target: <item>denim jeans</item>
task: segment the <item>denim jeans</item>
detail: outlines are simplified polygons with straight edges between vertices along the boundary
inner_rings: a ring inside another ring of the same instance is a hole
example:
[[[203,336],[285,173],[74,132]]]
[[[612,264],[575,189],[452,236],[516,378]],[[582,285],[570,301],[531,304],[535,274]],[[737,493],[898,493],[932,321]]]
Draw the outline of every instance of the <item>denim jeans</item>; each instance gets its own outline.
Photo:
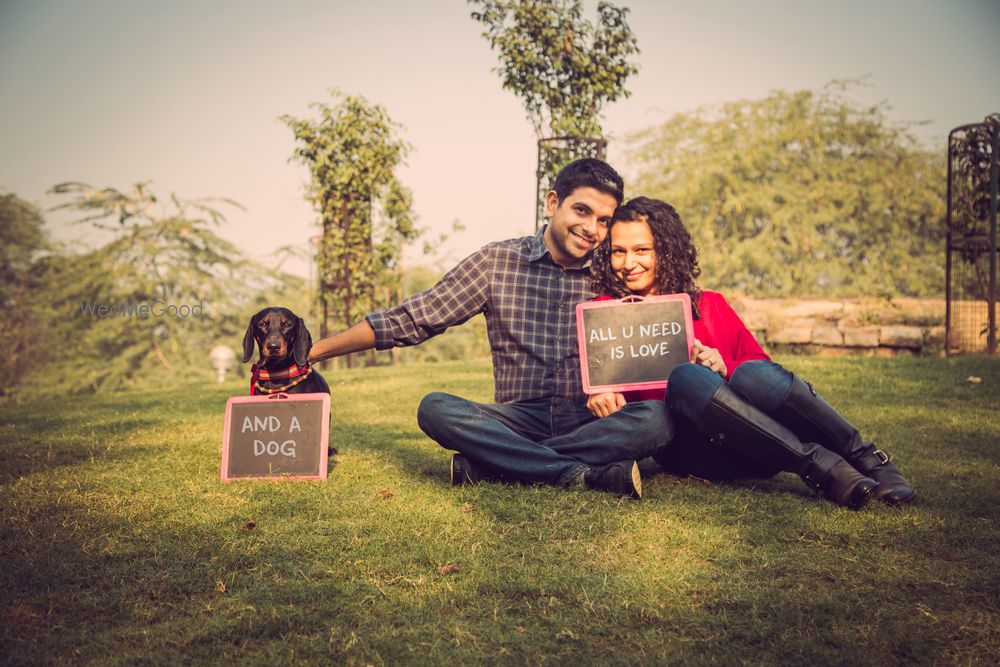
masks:
[[[778,473],[778,468],[771,463],[753,459],[736,451],[712,443],[694,427],[718,388],[725,381],[718,374],[702,366],[687,363],[675,368],[669,377],[666,400],[676,425],[676,437],[669,447],[657,454],[656,459],[666,469],[677,474],[690,474],[711,479],[727,479],[743,477],[768,477]],[[729,387],[749,403],[764,412],[773,416],[788,394],[792,384],[792,374],[774,361],[755,360],[741,363],[730,376]]]
[[[522,482],[564,485],[570,484],[589,468],[624,460],[639,460],[670,440],[673,434],[672,421],[664,403],[657,401],[644,401],[628,404],[621,410],[600,420],[587,411],[584,401],[552,397],[506,404],[482,404],[436,391],[424,397],[418,409],[418,424],[426,434],[447,449],[458,451],[505,478]]]
[[[769,415],[776,412],[788,394],[792,384],[792,374],[777,363],[765,360],[754,360],[741,363],[730,376],[729,387],[751,404]],[[698,415],[706,407],[720,384],[724,381],[721,376],[702,366],[687,363],[675,368],[669,378],[667,398],[671,410],[688,418]]]

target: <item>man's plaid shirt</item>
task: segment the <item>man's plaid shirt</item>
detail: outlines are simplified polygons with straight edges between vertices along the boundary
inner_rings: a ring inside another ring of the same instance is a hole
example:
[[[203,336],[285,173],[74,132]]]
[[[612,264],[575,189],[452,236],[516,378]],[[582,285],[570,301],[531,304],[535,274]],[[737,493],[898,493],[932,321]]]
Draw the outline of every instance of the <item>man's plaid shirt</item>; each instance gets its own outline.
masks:
[[[369,314],[367,320],[375,332],[377,350],[417,344],[480,313],[485,314],[494,370],[496,403],[505,403],[549,396],[575,398],[583,397],[575,316],[575,304],[595,297],[590,288],[589,265],[579,269],[565,269],[554,262],[543,240],[544,226],[537,235],[489,244],[454,267],[434,287],[406,299],[399,305]]]

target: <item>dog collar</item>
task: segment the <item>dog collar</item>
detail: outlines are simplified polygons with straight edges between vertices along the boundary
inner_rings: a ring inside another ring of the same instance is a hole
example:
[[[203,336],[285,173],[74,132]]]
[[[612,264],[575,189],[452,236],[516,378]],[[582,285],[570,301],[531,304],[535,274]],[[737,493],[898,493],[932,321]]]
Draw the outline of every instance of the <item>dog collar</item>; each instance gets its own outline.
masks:
[[[258,392],[266,394],[271,394],[283,392],[294,387],[302,382],[310,376],[313,370],[309,364],[302,366],[293,363],[288,368],[277,370],[269,370],[256,364],[252,365],[251,385],[250,390],[252,396]],[[268,388],[260,386],[261,381],[272,381],[289,379],[289,383],[277,388]]]

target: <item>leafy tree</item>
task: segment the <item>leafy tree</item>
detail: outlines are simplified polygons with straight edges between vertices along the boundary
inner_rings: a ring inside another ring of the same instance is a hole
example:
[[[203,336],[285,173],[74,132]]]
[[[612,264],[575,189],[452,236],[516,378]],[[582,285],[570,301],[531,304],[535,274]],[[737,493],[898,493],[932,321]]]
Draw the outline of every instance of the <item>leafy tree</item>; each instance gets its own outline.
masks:
[[[0,194],[0,308],[4,309],[0,321],[0,340],[4,341],[3,352],[0,356],[0,374],[9,380],[5,385],[9,385],[30,369],[32,353],[44,349],[48,337],[42,314],[42,307],[35,295],[40,279],[36,269],[40,254],[52,250],[44,231],[44,219],[37,207],[11,193]]]
[[[312,176],[306,194],[320,215],[322,234],[317,260],[323,310],[320,335],[327,335],[328,318],[341,327],[347,327],[378,304],[378,295],[398,294],[399,273],[397,269],[403,244],[420,236],[411,208],[412,196],[394,174],[408,152],[408,146],[396,136],[398,128],[382,106],[369,104],[363,97],[347,96],[332,90],[336,104],[315,103],[310,106],[319,112],[318,120],[300,120],[284,114],[280,119],[293,131],[297,144],[293,158],[307,165]]]
[[[543,199],[559,170],[568,162],[581,157],[604,157],[605,146],[600,123],[605,104],[630,95],[624,83],[638,69],[628,58],[639,53],[637,41],[627,22],[628,10],[603,1],[598,4],[597,25],[583,18],[582,2],[578,0],[468,0],[479,9],[471,13],[472,18],[485,26],[484,36],[499,54],[502,86],[521,97],[539,142],[537,222],[544,218]]]
[[[761,100],[742,100],[671,117],[667,122],[631,137],[631,156],[639,171],[631,192],[662,198],[677,207],[699,247],[704,285],[759,295],[857,294],[904,295],[940,295],[943,287],[943,264],[945,166],[943,155],[920,148],[910,132],[910,124],[889,122],[884,104],[864,108],[845,95],[855,82],[833,82],[821,91],[775,92]]]
[[[258,295],[282,284],[285,278],[244,260],[235,246],[217,236],[214,230],[225,218],[213,205],[217,201],[237,205],[227,200],[182,200],[173,195],[162,203],[145,183],[137,183],[128,193],[111,188],[98,189],[79,182],[57,184],[50,193],[69,199],[54,208],[84,213],[78,221],[105,229],[112,237],[104,246],[78,253],[51,255],[40,268],[45,278],[39,292],[49,310],[46,316],[58,344],[52,349],[53,362],[63,369],[58,374],[70,389],[107,389],[125,385],[159,370],[198,378],[191,372],[206,369],[208,348],[221,341],[235,347],[246,325],[247,312],[259,301]],[[100,315],[99,306],[116,308]]]
[[[628,58],[639,52],[636,39],[626,21],[629,10],[604,1],[598,4],[598,22],[596,26],[582,17],[582,3],[578,0],[470,0],[471,4],[479,8],[470,15],[487,27],[483,35],[499,53],[501,65],[498,69],[504,87],[521,97],[537,136],[599,136],[601,112],[605,104],[630,95],[624,85],[626,79],[638,69]]]

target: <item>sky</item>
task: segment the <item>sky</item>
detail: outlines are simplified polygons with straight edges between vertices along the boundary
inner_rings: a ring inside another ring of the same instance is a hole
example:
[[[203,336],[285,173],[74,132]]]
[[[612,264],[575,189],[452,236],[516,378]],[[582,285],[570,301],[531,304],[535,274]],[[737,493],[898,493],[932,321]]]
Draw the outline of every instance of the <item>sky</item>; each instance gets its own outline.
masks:
[[[46,193],[56,183],[70,180],[126,190],[135,182],[150,181],[161,199],[171,192],[184,199],[224,197],[238,201],[246,210],[222,207],[228,220],[217,232],[255,259],[269,262],[274,248],[289,245],[305,248],[318,231],[316,215],[304,197],[307,168],[290,160],[296,144],[279,116],[313,117],[310,102],[331,102],[328,91],[334,88],[384,106],[412,150],[398,176],[413,192],[418,223],[434,238],[460,220],[465,231],[451,234],[435,256],[423,257],[418,246],[407,250],[407,262],[448,266],[489,241],[533,233],[536,139],[519,98],[501,88],[496,59],[464,0],[282,1],[0,0],[0,188],[47,208],[64,201]],[[626,83],[632,95],[607,107],[603,125],[610,142],[608,159],[628,179],[635,171],[625,154],[629,134],[705,105],[766,96],[771,90],[817,90],[831,80],[864,77],[867,84],[850,93],[861,104],[889,103],[891,120],[924,122],[913,131],[926,146],[945,152],[948,131],[1000,110],[1000,0],[705,0],[697,2],[631,0],[629,22],[639,42],[638,73]],[[46,213],[54,237],[75,247],[97,244],[102,237],[56,213]],[[286,263],[284,269],[305,275],[310,266],[305,260]],[[596,2],[587,1],[587,17],[596,20]]]

